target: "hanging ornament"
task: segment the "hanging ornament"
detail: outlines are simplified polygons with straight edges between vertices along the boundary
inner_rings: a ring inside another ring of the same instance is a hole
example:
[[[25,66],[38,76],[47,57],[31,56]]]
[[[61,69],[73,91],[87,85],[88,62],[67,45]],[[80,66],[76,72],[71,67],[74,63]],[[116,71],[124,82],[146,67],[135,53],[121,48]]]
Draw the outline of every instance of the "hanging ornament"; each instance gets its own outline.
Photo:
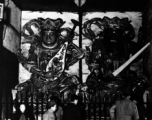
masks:
[[[85,4],[86,0],[74,0],[75,4],[79,7],[80,7]]]

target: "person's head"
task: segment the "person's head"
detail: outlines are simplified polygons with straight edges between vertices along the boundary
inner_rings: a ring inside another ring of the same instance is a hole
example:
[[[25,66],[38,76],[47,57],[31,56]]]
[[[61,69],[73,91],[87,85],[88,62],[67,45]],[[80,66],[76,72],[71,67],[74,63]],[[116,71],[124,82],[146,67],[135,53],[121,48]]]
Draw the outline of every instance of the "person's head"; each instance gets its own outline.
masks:
[[[57,104],[55,100],[50,100],[48,103],[48,109],[52,110],[53,112],[56,111],[57,107]]]
[[[25,104],[21,104],[19,109],[20,109],[21,112],[24,113],[26,108]]]
[[[78,102],[79,97],[75,94],[72,94],[71,97],[71,102],[75,104],[75,106]]]
[[[126,98],[130,99],[131,95],[131,92],[129,91],[124,91],[123,93],[123,97]]]
[[[130,99],[132,101],[136,104],[138,103],[138,99],[137,96],[133,95],[132,95]]]
[[[50,98],[50,100],[55,100],[57,104],[57,105],[61,104],[61,101],[59,97],[54,95],[53,94]]]

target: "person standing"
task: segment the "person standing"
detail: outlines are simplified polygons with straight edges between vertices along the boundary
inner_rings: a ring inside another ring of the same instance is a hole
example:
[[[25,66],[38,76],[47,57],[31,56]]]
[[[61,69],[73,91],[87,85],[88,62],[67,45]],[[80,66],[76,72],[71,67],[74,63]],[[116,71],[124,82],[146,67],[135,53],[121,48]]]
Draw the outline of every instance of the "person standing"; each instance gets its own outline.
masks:
[[[132,99],[132,100],[137,106],[138,111],[139,115],[139,120],[145,120],[146,116],[145,115],[144,106],[139,100],[139,99],[133,96]]]
[[[55,112],[57,108],[57,104],[55,100],[52,100],[48,102],[48,109],[43,115],[43,120],[56,120],[55,113],[53,112]]]
[[[152,118],[152,113],[151,115],[152,111],[152,103],[150,103],[150,98],[151,100],[150,95],[150,88],[149,88],[145,90],[143,94],[143,101],[145,109],[146,114],[146,118],[151,120]]]
[[[77,95],[73,94],[71,96],[71,102],[64,107],[63,110],[63,119],[61,120],[81,120],[81,114],[79,106],[77,105],[79,97]]]
[[[56,120],[62,120],[63,112],[63,108],[62,107],[60,98],[56,96],[52,96],[51,95],[50,100],[55,100],[57,104],[57,108],[55,112],[56,118]]]
[[[127,91],[123,93],[123,98],[119,100],[117,100],[115,104],[109,109],[111,120],[132,120],[132,119],[134,120],[138,120],[139,118],[139,116],[136,104],[130,100],[131,94]]]
[[[18,103],[16,106],[16,112],[12,118],[12,120],[34,120],[34,118],[31,118],[28,113],[27,106],[26,104],[22,103]]]

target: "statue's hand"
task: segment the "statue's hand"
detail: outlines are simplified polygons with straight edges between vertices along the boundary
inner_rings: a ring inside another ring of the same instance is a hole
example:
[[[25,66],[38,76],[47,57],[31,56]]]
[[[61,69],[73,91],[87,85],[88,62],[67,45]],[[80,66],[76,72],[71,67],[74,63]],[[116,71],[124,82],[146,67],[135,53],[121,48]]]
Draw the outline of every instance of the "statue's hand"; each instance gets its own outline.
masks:
[[[84,47],[86,48],[86,52],[89,53],[91,52],[90,48],[88,46]]]
[[[17,51],[17,55],[20,54],[21,54],[21,49],[18,49]]]
[[[18,61],[22,63],[20,64],[26,63],[27,60],[26,59],[21,52],[21,49],[18,49],[16,55],[17,53]]]
[[[115,80],[115,78],[111,71],[108,71],[104,76],[105,81],[109,82]]]
[[[107,76],[112,79],[114,79],[115,78],[111,71],[108,71]]]
[[[21,51],[21,49],[18,49],[16,55],[19,56],[17,57],[22,56]]]
[[[53,78],[54,76],[54,72],[53,71],[49,71],[49,72],[44,73],[44,77],[47,78]]]

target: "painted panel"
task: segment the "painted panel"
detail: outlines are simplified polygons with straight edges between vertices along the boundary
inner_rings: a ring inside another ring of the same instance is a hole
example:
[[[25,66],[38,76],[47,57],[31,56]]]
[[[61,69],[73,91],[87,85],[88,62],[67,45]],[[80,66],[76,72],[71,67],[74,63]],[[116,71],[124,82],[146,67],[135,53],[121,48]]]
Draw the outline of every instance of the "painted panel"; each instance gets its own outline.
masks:
[[[123,13],[117,12],[105,12],[107,13],[99,12],[89,12],[85,14],[84,14],[82,23],[87,22],[85,21],[89,20],[93,18],[102,18],[106,16],[107,17],[111,18],[115,17],[119,17],[120,19],[124,18],[128,18],[131,22],[132,26],[134,27],[135,33],[135,37],[133,41],[137,41],[137,35],[138,31],[141,26],[142,22],[142,14],[139,12],[127,12]],[[62,14],[58,12],[39,12],[23,11],[22,14],[22,26],[30,20],[32,19],[36,19],[41,17],[45,19],[46,18],[53,18],[51,19],[61,18],[67,22],[62,26],[64,27],[68,27],[72,28],[72,26],[71,19],[75,19],[78,20],[78,13],[63,12]],[[29,79],[30,75],[31,74],[20,65],[19,82],[21,83],[26,80]],[[83,78],[83,82],[85,82],[87,77],[90,72],[87,65],[86,66],[85,59],[82,60],[83,68],[82,66]],[[82,47],[84,50],[86,46],[91,46],[92,44],[91,40],[83,36],[82,37]],[[78,75],[79,68],[78,67],[78,63],[73,66],[70,67],[69,72],[71,74]],[[22,49],[29,49],[30,45],[28,44],[23,44],[25,45],[21,45]],[[78,45],[79,37],[80,36],[76,36],[73,42]],[[77,27],[75,31],[76,32],[79,34],[79,27]],[[23,37],[22,40],[23,41],[24,41]]]

